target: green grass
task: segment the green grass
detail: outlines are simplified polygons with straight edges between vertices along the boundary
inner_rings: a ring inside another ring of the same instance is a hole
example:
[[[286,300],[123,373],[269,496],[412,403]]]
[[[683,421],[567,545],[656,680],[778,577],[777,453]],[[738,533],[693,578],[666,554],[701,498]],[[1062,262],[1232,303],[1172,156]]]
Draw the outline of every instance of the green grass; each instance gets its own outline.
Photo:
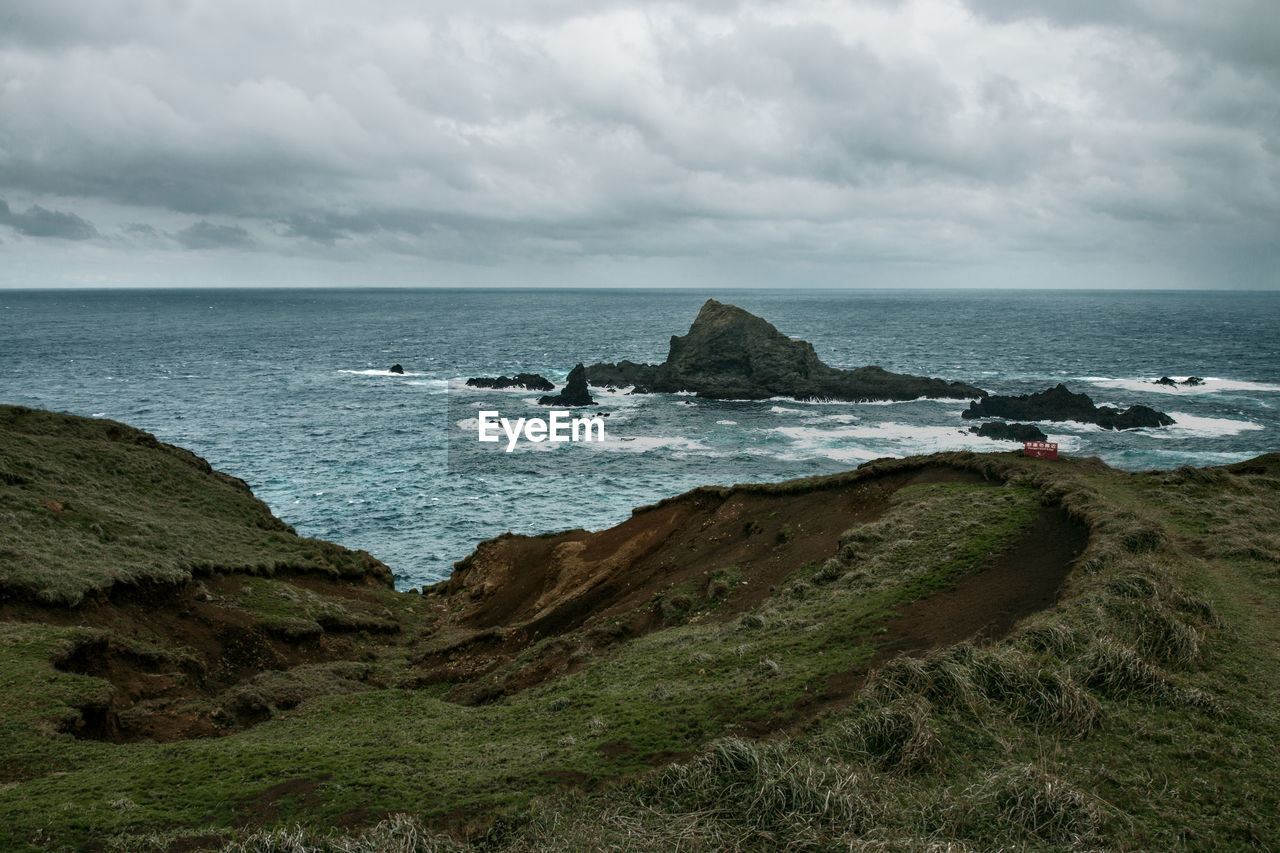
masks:
[[[1280,657],[1280,553],[1266,537],[1276,523],[1275,488],[1264,475],[1209,483],[1188,476],[1169,484],[1163,475],[1118,475],[1071,462],[1054,469],[1037,463],[973,462],[994,466],[1090,523],[1096,534],[1061,604],[1026,621],[1005,641],[984,649],[963,644],[917,659],[897,659],[879,670],[854,706],[814,721],[804,730],[763,743],[729,735],[682,762],[602,793],[558,793],[505,816],[489,850],[599,849],[1116,850],[1270,850],[1280,848],[1280,804],[1274,758],[1280,735],[1276,673]],[[359,850],[391,850],[412,831],[448,846],[450,840],[404,819],[379,826]],[[857,537],[859,560],[910,565],[897,549],[878,550],[870,528]],[[845,582],[843,573],[808,596],[779,598],[774,607],[808,606]],[[326,849],[325,833],[304,834],[301,849]],[[243,850],[267,849],[261,836],[246,841]]]
[[[243,686],[275,709],[271,720],[224,738],[114,745],[63,734],[82,706],[107,701],[107,682],[58,670],[53,663],[76,645],[111,631],[9,621],[0,625],[0,837],[10,849],[79,849],[95,838],[111,849],[161,849],[176,837],[229,837],[247,814],[278,826],[274,833],[238,832],[237,850],[384,850],[457,848],[446,827],[488,849],[945,849],[1274,849],[1280,846],[1275,755],[1280,739],[1280,574],[1274,456],[1261,459],[1262,474],[1119,474],[1087,460],[1053,463],[1005,454],[958,454],[875,464],[857,474],[749,488],[785,495],[938,464],[982,473],[988,482],[903,487],[876,521],[848,530],[830,558],[799,566],[756,610],[728,616],[743,570],[715,566],[651,603],[665,619],[659,631],[599,648],[583,633],[547,639],[482,678],[499,686],[533,662],[566,650],[580,670],[474,707],[447,701],[450,685],[414,686],[416,655],[449,639],[429,598],[367,587],[372,601],[329,597],[290,582],[276,567],[291,566],[354,576],[366,558],[294,536],[234,482],[131,431],[110,439],[111,425],[1,409],[6,425],[0,459],[4,587],[42,601],[73,601],[113,583],[184,578],[196,564],[230,566],[246,576],[232,604],[268,625],[322,624],[350,639],[354,658],[261,674]],[[810,719],[797,711],[833,677],[867,665],[898,608],[982,570],[1018,541],[1045,503],[1061,506],[1093,532],[1060,602],[993,645],[962,644],[881,664],[853,703]],[[265,792],[293,779],[297,790],[271,803],[259,802]],[[331,828],[360,815],[369,828],[347,835]],[[781,733],[761,742],[750,735],[782,725]],[[393,636],[377,630],[389,618],[403,629]]]
[[[121,424],[0,405],[0,590],[50,603],[74,605],[88,596],[119,583],[153,582],[170,584],[221,569],[269,574],[287,569],[358,578],[371,574],[390,581],[389,572],[369,556],[317,540],[299,538],[240,482],[211,468],[190,452],[157,442],[154,437]]]

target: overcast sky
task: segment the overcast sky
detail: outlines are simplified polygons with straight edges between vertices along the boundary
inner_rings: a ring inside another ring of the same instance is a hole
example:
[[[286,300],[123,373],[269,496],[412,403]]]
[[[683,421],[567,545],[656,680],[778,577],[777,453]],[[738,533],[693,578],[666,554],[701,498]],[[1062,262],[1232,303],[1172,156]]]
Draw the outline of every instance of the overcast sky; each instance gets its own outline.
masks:
[[[0,286],[279,285],[1031,286],[1280,288],[1280,2],[1270,0],[911,0],[645,3],[574,0],[469,0],[460,3],[213,0],[0,0]]]

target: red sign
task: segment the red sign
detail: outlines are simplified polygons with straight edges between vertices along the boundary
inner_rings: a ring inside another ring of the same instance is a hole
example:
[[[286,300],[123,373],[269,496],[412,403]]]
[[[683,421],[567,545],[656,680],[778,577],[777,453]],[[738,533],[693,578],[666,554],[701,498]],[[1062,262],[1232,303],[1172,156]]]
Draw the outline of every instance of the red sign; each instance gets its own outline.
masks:
[[[1058,444],[1053,442],[1028,441],[1024,443],[1024,456],[1029,456],[1039,458],[1054,460],[1058,459]]]

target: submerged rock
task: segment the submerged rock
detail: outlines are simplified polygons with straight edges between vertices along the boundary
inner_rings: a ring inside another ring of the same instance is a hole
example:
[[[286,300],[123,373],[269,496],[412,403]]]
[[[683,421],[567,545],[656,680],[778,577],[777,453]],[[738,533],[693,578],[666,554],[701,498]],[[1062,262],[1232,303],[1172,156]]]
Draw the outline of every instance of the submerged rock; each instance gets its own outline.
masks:
[[[1176,386],[1177,382],[1169,376],[1163,376],[1158,379],[1153,381],[1153,384],[1168,386]]]
[[[667,361],[655,366],[623,360],[616,363],[597,363],[586,369],[591,385],[610,387],[633,386],[633,393],[693,391],[702,397],[718,399],[762,399],[780,395],[799,399],[870,400],[907,400],[923,397],[968,399],[987,395],[982,389],[959,382],[889,372],[876,365],[846,371],[822,363],[810,342],[788,338],[767,321],[735,306],[707,300],[686,335],[671,337]]]
[[[389,370],[390,373],[403,375],[405,372],[403,366],[398,363],[392,366]]]
[[[1202,377],[1190,376],[1180,383],[1187,386],[1198,386],[1203,385],[1205,380]]]
[[[961,414],[965,419],[990,418],[1060,421],[1076,421],[1096,424],[1107,429],[1127,429],[1173,425],[1174,420],[1166,414],[1142,405],[1132,406],[1122,411],[1113,407],[1095,405],[1090,397],[1081,393],[1072,393],[1061,383],[1055,387],[1035,394],[1015,396],[991,396],[970,403],[969,409]]]
[[[586,371],[582,363],[578,363],[569,374],[565,385],[560,394],[553,396],[549,395],[541,397],[538,402],[540,405],[572,407],[594,405],[595,401],[590,395],[587,382]]]
[[[477,377],[467,379],[465,384],[474,387],[500,389],[516,387],[536,391],[549,391],[554,390],[554,385],[544,377],[535,373],[518,373],[511,377],[502,376],[494,377]]]
[[[983,437],[999,440],[1020,441],[1048,441],[1048,436],[1037,426],[1032,424],[1012,423],[1006,423],[1002,421],[991,421],[978,426],[970,427],[969,431]]]

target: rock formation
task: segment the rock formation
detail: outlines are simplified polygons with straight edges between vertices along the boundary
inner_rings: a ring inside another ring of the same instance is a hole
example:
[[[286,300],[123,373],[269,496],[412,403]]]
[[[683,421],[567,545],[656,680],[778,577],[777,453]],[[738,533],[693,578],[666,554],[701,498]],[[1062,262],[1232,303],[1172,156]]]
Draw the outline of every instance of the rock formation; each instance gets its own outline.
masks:
[[[542,397],[538,400],[539,405],[572,407],[594,405],[595,401],[591,396],[588,388],[586,371],[582,363],[578,363],[571,371],[560,394],[552,396],[548,395]]]
[[[392,366],[389,370],[390,373],[403,375],[405,372],[403,366],[398,363]]]
[[[1034,424],[1006,423],[1002,421],[991,421],[978,426],[970,427],[969,431],[980,436],[997,440],[1020,441],[1048,441],[1048,436]]]
[[[667,361],[658,365],[640,364],[625,360],[615,363],[597,363],[586,369],[591,385],[610,387],[634,386],[634,393],[693,391],[702,397],[718,399],[762,399],[781,395],[798,399],[873,400],[907,400],[923,397],[970,399],[987,395],[984,390],[959,382],[894,373],[873,365],[849,371],[832,367],[819,360],[811,343],[789,338],[763,319],[731,305],[708,299],[685,336],[672,336]]]
[[[539,374],[533,373],[518,373],[511,377],[502,376],[494,377],[477,377],[467,379],[465,384],[469,386],[483,388],[503,389],[515,387],[536,391],[554,391],[554,384]]]
[[[1126,429],[1167,426],[1175,422],[1166,414],[1142,405],[1132,406],[1122,411],[1110,406],[1097,407],[1086,394],[1071,393],[1061,382],[1055,387],[1035,394],[1016,396],[991,396],[970,403],[969,409],[961,414],[965,419],[992,418],[1049,421],[1077,421],[1096,424],[1106,429]]]
[[[1186,386],[1199,386],[1204,384],[1204,379],[1200,377],[1190,376],[1180,382],[1177,381],[1168,376],[1163,376],[1156,380],[1153,380],[1153,384],[1168,386],[1176,386],[1180,384]]]

